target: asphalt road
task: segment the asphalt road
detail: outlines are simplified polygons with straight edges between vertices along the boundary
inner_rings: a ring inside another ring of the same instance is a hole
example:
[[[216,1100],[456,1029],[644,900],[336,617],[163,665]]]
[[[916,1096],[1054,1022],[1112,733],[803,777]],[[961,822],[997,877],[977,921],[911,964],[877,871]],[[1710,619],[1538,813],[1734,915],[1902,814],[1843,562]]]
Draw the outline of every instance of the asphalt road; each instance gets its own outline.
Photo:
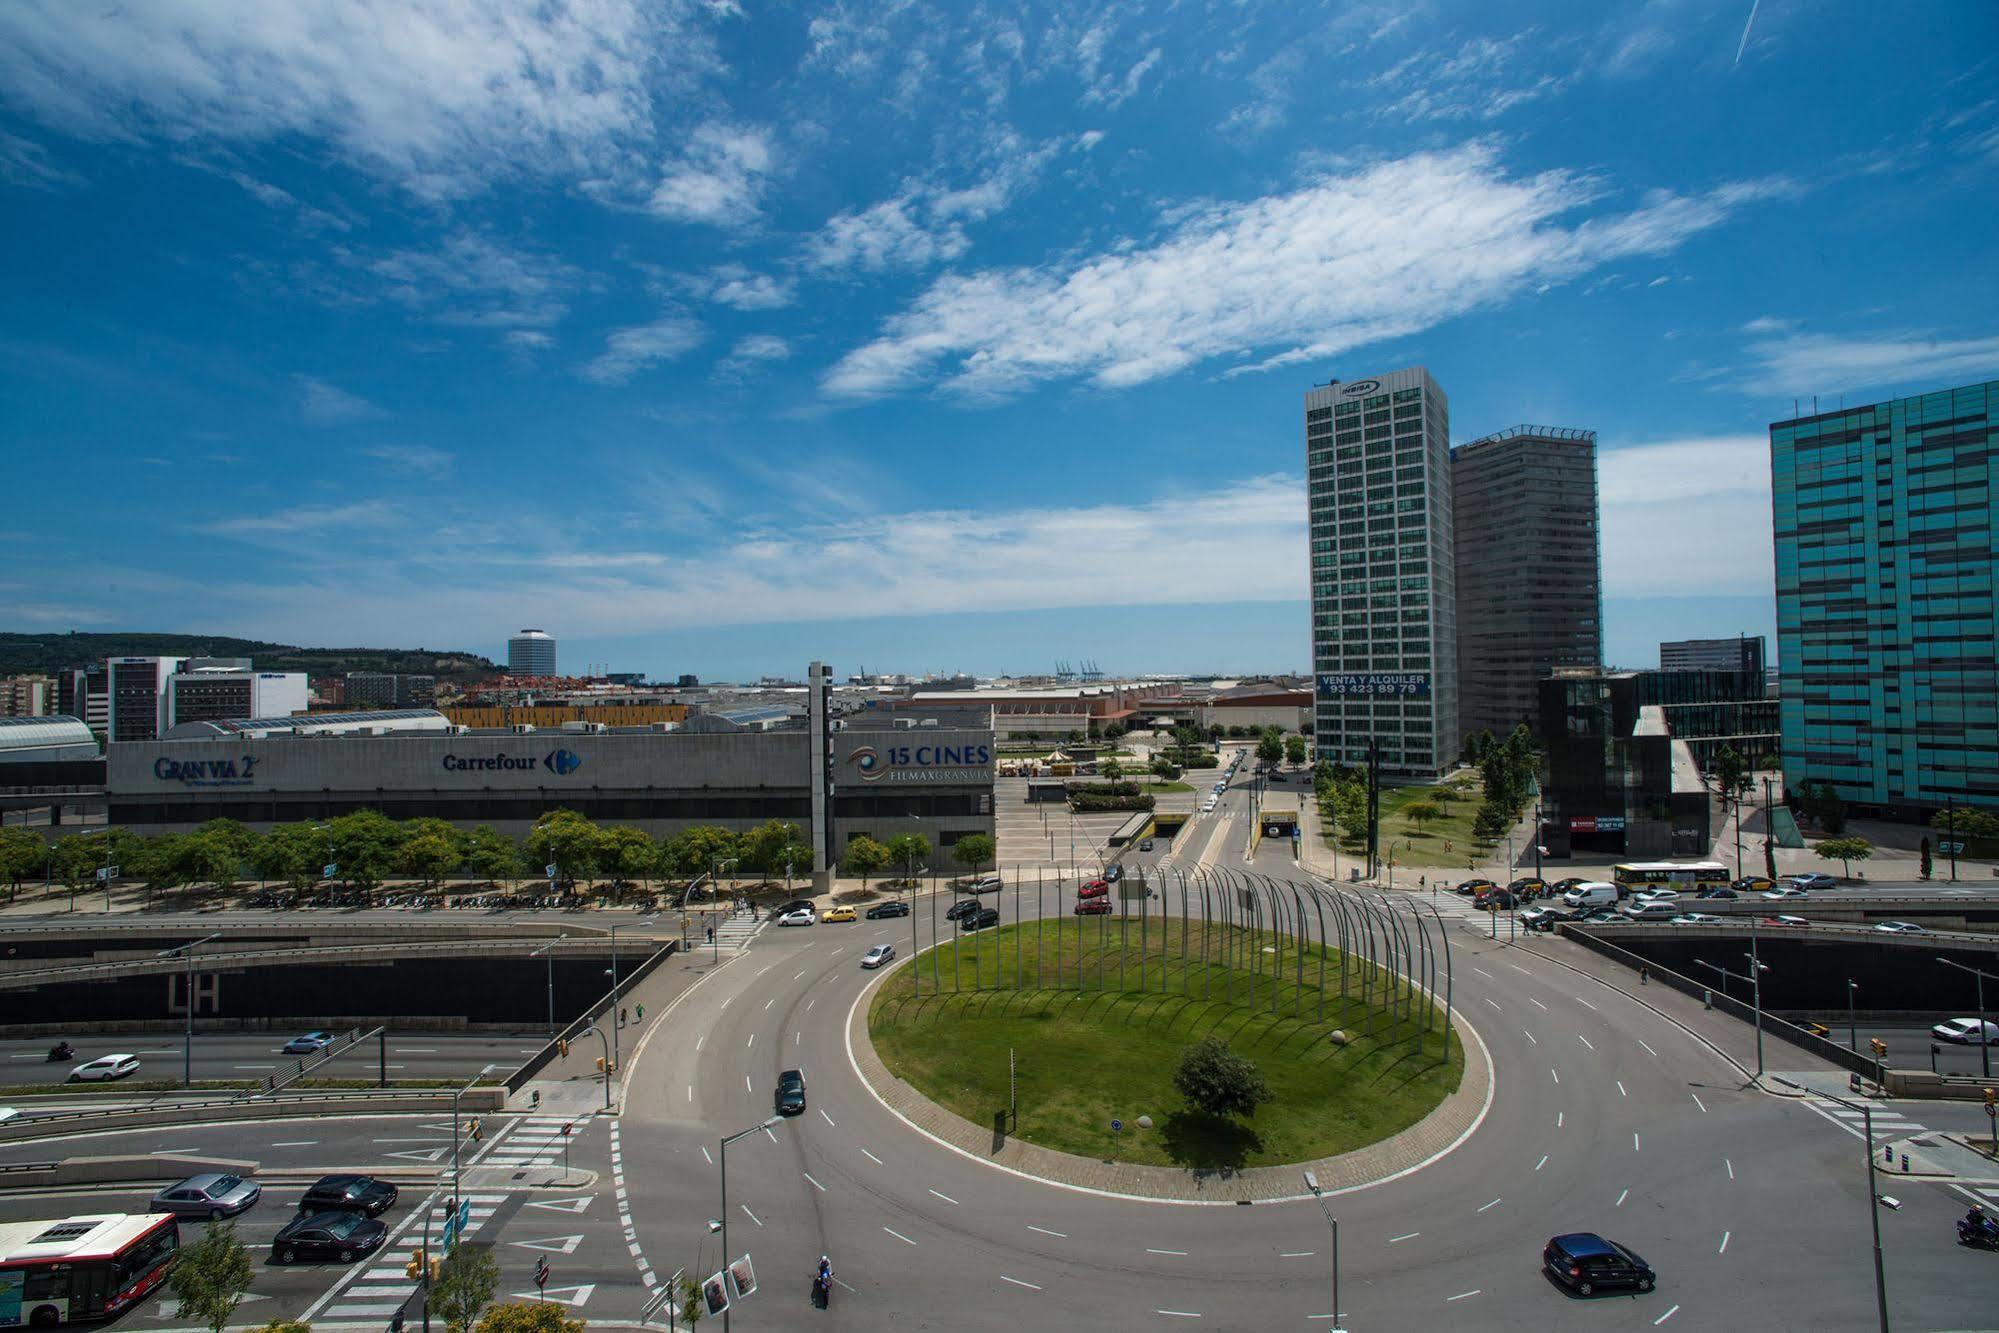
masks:
[[[1868,1053],[1870,1039],[1881,1039],[1888,1048],[1888,1062],[1895,1067],[1914,1069],[1928,1068],[1931,1062],[1930,1048],[1933,1043],[1938,1049],[1934,1065],[1940,1073],[1973,1076],[1988,1073],[1999,1076],[1999,1044],[1995,1044],[1989,1054],[1989,1065],[1982,1065],[1980,1048],[1975,1045],[1961,1045],[1934,1040],[1930,1032],[1931,1023],[1890,1024],[1870,1023],[1864,1015],[1859,1017],[1854,1037],[1861,1052]],[[1846,1046],[1850,1040],[1849,1026],[1843,1022],[1826,1020],[1830,1040]],[[1938,1014],[1931,1022],[1972,1015]]]
[[[134,1053],[142,1061],[137,1080],[180,1079],[184,1069],[184,1039],[181,1033],[151,1031],[136,1033],[92,1033],[71,1039],[77,1058],[52,1065],[46,1058],[54,1039],[0,1039],[0,1088],[64,1082],[73,1065],[111,1053]],[[458,1035],[426,1031],[388,1032],[386,1043],[386,1074],[391,1079],[467,1080],[491,1063],[511,1071],[544,1045],[546,1033]],[[192,1071],[197,1080],[255,1080],[294,1069],[299,1061],[319,1057],[284,1054],[282,1045],[296,1032],[195,1033]],[[317,1072],[316,1077],[374,1079],[384,1063],[379,1041],[366,1041]]]

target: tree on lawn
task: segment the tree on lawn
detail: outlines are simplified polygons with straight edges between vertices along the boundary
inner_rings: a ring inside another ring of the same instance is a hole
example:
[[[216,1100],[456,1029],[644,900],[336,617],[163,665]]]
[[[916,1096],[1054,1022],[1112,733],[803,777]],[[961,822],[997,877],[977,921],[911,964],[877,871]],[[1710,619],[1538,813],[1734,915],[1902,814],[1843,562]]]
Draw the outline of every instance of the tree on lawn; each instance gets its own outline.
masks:
[[[13,902],[20,882],[32,875],[42,873],[48,865],[47,844],[39,833],[20,827],[0,828],[0,876],[6,879],[9,886],[9,903]]]
[[[1107,758],[1099,766],[1100,773],[1107,780],[1114,783],[1120,780],[1124,775],[1124,770],[1120,761],[1115,758]]]
[[[968,870],[974,872],[993,859],[996,851],[995,840],[988,834],[971,834],[958,839],[952,848],[952,858]]]
[[[1303,767],[1307,758],[1307,742],[1303,736],[1294,734],[1284,739],[1285,761],[1295,767]]]
[[[1239,1115],[1253,1116],[1258,1106],[1271,1099],[1272,1094],[1263,1076],[1251,1061],[1235,1053],[1220,1039],[1210,1036],[1185,1049],[1174,1074],[1174,1086],[1191,1106],[1203,1113],[1215,1116]]]
[[[251,1286],[255,1271],[246,1249],[237,1239],[233,1223],[210,1222],[201,1238],[182,1246],[166,1280],[179,1304],[179,1318],[198,1320],[216,1333],[220,1333]]]
[[[1814,849],[1819,855],[1831,859],[1839,859],[1842,863],[1844,877],[1851,877],[1850,862],[1855,861],[1864,861],[1872,856],[1872,846],[1866,839],[1855,836],[1826,839],[1815,844]]]
[[[893,836],[887,844],[890,862],[902,870],[905,878],[913,881],[919,869],[932,857],[932,846],[924,835],[913,833],[904,833]]]
[[[480,879],[495,883],[505,882],[509,885],[521,874],[524,864],[521,851],[517,844],[488,825],[480,825],[471,830],[466,839],[465,863],[468,870]]]
[[[442,1262],[430,1296],[431,1303],[442,1316],[453,1333],[464,1333],[494,1296],[499,1282],[498,1267],[487,1246],[460,1244]]]
[[[1427,822],[1440,818],[1444,812],[1440,805],[1430,800],[1420,800],[1411,803],[1405,807],[1402,812],[1406,818],[1418,828],[1419,833]]]
[[[1259,761],[1269,764],[1275,764],[1283,760],[1284,748],[1281,733],[1274,728],[1264,729],[1260,736],[1256,751]]]
[[[1714,773],[1719,789],[1723,795],[1732,796],[1739,791],[1745,779],[1747,767],[1746,762],[1732,745],[1724,744],[1714,757]]]
[[[888,848],[873,838],[863,834],[851,840],[842,854],[840,865],[843,874],[861,876],[865,889],[869,876],[882,870],[891,863],[892,857]]]

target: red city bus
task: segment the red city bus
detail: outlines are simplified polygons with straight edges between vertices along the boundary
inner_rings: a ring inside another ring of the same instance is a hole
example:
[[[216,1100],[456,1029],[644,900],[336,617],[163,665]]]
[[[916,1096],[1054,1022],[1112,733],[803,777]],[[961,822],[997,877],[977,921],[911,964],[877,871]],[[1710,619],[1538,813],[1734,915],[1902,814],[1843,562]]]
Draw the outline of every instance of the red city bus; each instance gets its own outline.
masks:
[[[41,1328],[110,1318],[133,1306],[162,1283],[177,1254],[179,1239],[177,1222],[172,1214],[100,1214],[37,1222],[0,1223],[0,1328],[27,1326]]]

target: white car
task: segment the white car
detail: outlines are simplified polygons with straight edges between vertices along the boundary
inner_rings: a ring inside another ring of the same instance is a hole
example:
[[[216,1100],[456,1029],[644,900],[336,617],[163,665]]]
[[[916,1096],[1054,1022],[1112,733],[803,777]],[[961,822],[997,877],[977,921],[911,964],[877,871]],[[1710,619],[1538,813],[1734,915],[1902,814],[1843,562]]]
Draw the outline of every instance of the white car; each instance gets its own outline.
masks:
[[[1641,902],[1651,902],[1655,901],[1672,902],[1677,901],[1680,895],[1678,890],[1670,888],[1655,888],[1640,891],[1633,895],[1634,901]]]
[[[861,965],[864,969],[878,968],[895,957],[895,949],[890,945],[883,944],[872,947],[862,956]]]
[[[1930,933],[1926,928],[1918,924],[1904,921],[1891,920],[1876,923],[1874,930],[1885,933],[1912,934]]]
[[[778,925],[783,926],[811,926],[815,924],[816,918],[814,911],[810,908],[799,908],[785,913],[778,918]]]
[[[1758,897],[1767,900],[1803,899],[1809,897],[1808,891],[1802,888],[1785,886],[1763,892]]]
[[[140,1067],[140,1061],[134,1054],[110,1054],[74,1067],[69,1075],[70,1081],[110,1081],[124,1078],[136,1072]]]
[[[1688,925],[1714,925],[1725,924],[1724,918],[1716,915],[1700,913],[1686,913],[1673,918],[1671,924]]]
[[[1935,1025],[1931,1030],[1933,1036],[1940,1040],[1960,1044],[1981,1044],[1980,1028],[1983,1029],[1983,1044],[1999,1044],[1999,1023],[1964,1016]]]

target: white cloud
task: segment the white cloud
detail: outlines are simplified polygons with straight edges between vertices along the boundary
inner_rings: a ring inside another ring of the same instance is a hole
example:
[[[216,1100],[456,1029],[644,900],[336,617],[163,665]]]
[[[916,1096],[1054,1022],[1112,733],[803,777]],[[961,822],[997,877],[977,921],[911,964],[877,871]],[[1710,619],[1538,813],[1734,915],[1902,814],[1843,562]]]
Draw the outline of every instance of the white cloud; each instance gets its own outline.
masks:
[[[717,373],[727,377],[739,377],[759,366],[787,359],[792,355],[790,344],[783,338],[771,335],[753,335],[741,339],[724,359],[717,364]]]
[[[65,168],[55,166],[42,145],[0,129],[0,180],[11,184],[51,190],[83,183],[83,177]]]
[[[1308,52],[1304,46],[1293,45],[1279,52],[1251,73],[1248,82],[1255,94],[1251,99],[1234,107],[1217,128],[1225,135],[1255,137],[1281,126],[1287,117],[1293,86],[1305,67]]]
[[[498,328],[544,327],[560,321],[568,312],[567,295],[588,281],[581,271],[556,258],[515,248],[481,232],[460,228],[435,249],[407,248],[376,256],[339,249],[336,256],[380,282],[379,294],[440,323],[462,326]]]
[[[520,353],[525,354],[546,350],[554,346],[556,341],[553,336],[543,332],[525,329],[516,329],[508,332],[504,337],[505,343],[512,349]]]
[[[1392,99],[1372,109],[1375,120],[1406,121],[1443,120],[1493,120],[1516,107],[1554,95],[1565,89],[1574,78],[1521,71],[1521,51],[1543,52],[1547,40],[1530,28],[1505,38],[1473,37],[1449,54],[1425,51],[1411,55],[1369,80],[1370,86],[1381,90]]]
[[[1773,552],[1768,436],[1752,435],[1704,437],[1599,450],[1598,458],[1604,590],[1608,597],[1766,595],[1772,586]]]
[[[1786,332],[1795,326],[1796,321],[1772,316],[1763,316],[1749,320],[1741,326],[1741,331],[1753,334],[1770,334]]]
[[[309,422],[319,425],[335,425],[382,418],[387,415],[381,408],[363,398],[345,391],[318,378],[301,374],[292,376],[299,393],[299,412]]]
[[[724,264],[711,269],[705,276],[691,281],[689,286],[706,299],[744,311],[756,311],[780,308],[789,305],[795,298],[794,285],[788,280],[780,280],[766,274],[755,273],[739,264]]]
[[[250,515],[204,522],[200,531],[251,539],[267,536],[281,538],[336,528],[387,526],[399,518],[397,511],[384,500],[370,500],[332,506],[298,506],[260,515]]]
[[[1632,210],[1563,222],[1602,193],[1589,179],[1561,170],[1510,178],[1489,143],[1474,143],[1454,150],[1424,153],[1326,176],[1290,194],[1185,209],[1162,239],[1149,246],[1116,245],[1062,268],[1013,268],[944,276],[885,325],[880,338],[847,354],[824,377],[832,394],[860,398],[913,387],[940,373],[947,390],[974,398],[1007,395],[1041,381],[1086,376],[1101,387],[1121,387],[1160,377],[1213,357],[1270,352],[1254,369],[1327,358],[1368,343],[1409,334],[1628,255],[1663,253],[1780,187],[1770,183],[1728,185],[1697,197],[1655,192]]]
[[[1091,151],[1104,139],[1105,135],[1103,131],[1093,129],[1083,132],[1077,136],[1077,146],[1084,151]]]
[[[1757,365],[1741,378],[1739,387],[1751,392],[1781,395],[1825,395],[1885,389],[1931,380],[1940,385],[1999,372],[1999,336],[1953,340],[1918,331],[1898,331],[1865,338],[1803,333],[1751,343],[1749,350]]]
[[[0,82],[14,107],[66,132],[100,139],[271,142],[293,134],[324,138],[347,163],[427,200],[475,194],[516,177],[594,178],[624,169],[633,154],[661,138],[654,107],[686,100],[720,67],[713,38],[714,10],[682,0],[567,0],[527,7],[495,0],[442,0],[418,6],[399,0],[289,0],[285,3],[74,4],[67,0],[26,0],[0,6]]]
[[[455,455],[447,451],[421,445],[379,445],[361,449],[362,454],[384,462],[395,470],[441,482],[452,474],[455,466]]]
[[[667,315],[650,323],[617,330],[607,337],[604,351],[579,370],[584,378],[603,385],[623,385],[641,371],[659,362],[674,359],[699,343],[705,334],[700,325],[684,316]]]
[[[766,132],[759,128],[709,124],[696,130],[682,154],[666,164],[646,206],[648,212],[667,220],[719,226],[739,225],[757,217],[763,183],[773,168],[773,152]]]
[[[1162,58],[1162,50],[1155,46],[1147,50],[1119,73],[1120,62],[1114,62],[1112,68],[1106,70],[1107,50],[1112,34],[1110,21],[1104,21],[1091,26],[1076,41],[1073,53],[1085,86],[1084,101],[1114,109],[1137,93],[1146,75]]]

